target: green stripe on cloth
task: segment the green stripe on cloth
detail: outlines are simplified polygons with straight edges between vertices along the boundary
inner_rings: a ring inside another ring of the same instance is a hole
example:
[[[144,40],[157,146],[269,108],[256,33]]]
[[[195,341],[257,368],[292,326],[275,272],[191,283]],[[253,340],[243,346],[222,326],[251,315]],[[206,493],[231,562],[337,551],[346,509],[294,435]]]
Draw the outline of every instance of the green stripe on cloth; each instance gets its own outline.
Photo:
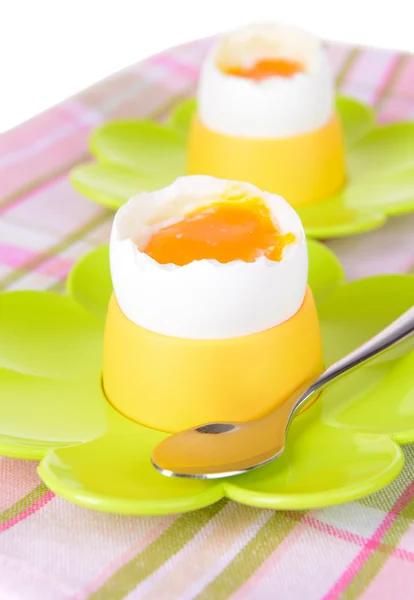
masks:
[[[178,519],[155,541],[147,548],[136,556],[113,575],[102,587],[89,597],[89,600],[120,600],[133,590],[137,585],[158,569],[181,549],[212,519],[221,511],[229,501],[223,500],[213,505],[201,510],[183,515]]]
[[[341,600],[356,600],[368,587],[382,569],[403,536],[410,526],[414,517],[414,498],[409,498],[406,504],[398,514],[398,504],[404,499],[404,495],[410,491],[414,477],[414,445],[404,446],[405,460],[405,466],[398,478],[385,488],[378,492],[360,500],[359,503],[371,508],[381,510],[384,514],[384,520],[388,513],[397,511],[396,519],[382,537],[379,543],[341,594]]]
[[[17,502],[7,509],[0,513],[0,523],[1,525],[16,517],[30,507],[34,503],[38,501],[43,496],[48,492],[48,488],[43,484],[39,484],[28,494],[22,498]]]
[[[386,533],[382,539],[382,543],[374,551],[364,564],[355,577],[341,595],[341,600],[356,600],[368,587],[383,567],[397,546],[399,542],[410,526],[414,517],[414,500],[412,497],[407,506],[400,513],[391,527]]]
[[[397,59],[393,67],[391,72],[388,77],[386,84],[380,91],[375,103],[375,107],[378,112],[380,110],[385,100],[386,100],[391,96],[395,86],[399,80],[401,75],[411,58],[410,54],[400,54]]]
[[[384,103],[391,95],[394,88],[400,77],[400,76],[406,65],[408,57],[408,55],[402,54],[397,57],[397,58],[387,78],[386,84],[381,88],[378,93],[374,103],[372,104],[377,112],[378,113],[381,109]]]
[[[336,78],[336,82],[337,88],[344,84],[347,75],[354,64],[358,57],[361,52],[361,48],[355,46],[349,53],[342,67],[338,73]]]
[[[274,550],[278,547],[306,513],[304,512],[298,512],[294,513],[294,519],[290,513],[280,512],[276,512],[274,516],[262,527],[256,535],[221,573],[217,578],[213,581],[197,596],[197,600],[223,600],[227,598],[252,576],[255,572]]]
[[[47,291],[60,294],[65,294],[66,292],[66,281],[60,281],[60,280],[56,282],[47,287]]]
[[[2,210],[22,196],[32,193],[39,187],[49,182],[50,180],[55,179],[68,173],[73,167],[77,166],[80,162],[87,161],[90,155],[84,152],[75,158],[61,166],[59,169],[55,169],[32,181],[18,190],[0,200],[0,207]]]
[[[42,264],[52,259],[65,250],[71,245],[81,239],[86,235],[105,222],[111,216],[111,212],[109,210],[105,210],[104,214],[100,214],[79,230],[66,237],[57,244],[53,246],[46,252],[40,254],[33,259],[29,261],[22,267],[14,270],[0,281],[0,291],[4,291],[9,286],[24,276],[38,268]]]

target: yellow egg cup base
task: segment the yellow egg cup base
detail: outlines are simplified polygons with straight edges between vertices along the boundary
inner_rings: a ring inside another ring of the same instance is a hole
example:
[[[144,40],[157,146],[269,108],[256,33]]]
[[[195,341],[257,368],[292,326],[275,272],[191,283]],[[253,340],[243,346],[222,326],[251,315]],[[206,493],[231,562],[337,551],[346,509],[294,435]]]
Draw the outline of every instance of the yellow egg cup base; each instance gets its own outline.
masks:
[[[107,399],[123,415],[147,427],[167,432],[174,432],[212,421],[250,421],[261,417],[283,402],[299,386],[322,370],[322,345],[318,318],[312,294],[308,287],[303,304],[295,315],[280,325],[257,334],[222,340],[195,340],[170,337],[151,332],[133,323],[125,317],[113,294],[109,305],[104,340],[103,371],[103,386]]]
[[[230,136],[210,130],[204,125],[196,113],[191,122],[188,149],[187,170],[188,174],[207,174],[222,178],[249,182],[264,190],[279,194],[285,198],[295,207],[317,203],[329,197],[344,186],[346,178],[345,155],[342,127],[337,114],[324,126],[312,132],[288,138],[274,139],[260,139]]]

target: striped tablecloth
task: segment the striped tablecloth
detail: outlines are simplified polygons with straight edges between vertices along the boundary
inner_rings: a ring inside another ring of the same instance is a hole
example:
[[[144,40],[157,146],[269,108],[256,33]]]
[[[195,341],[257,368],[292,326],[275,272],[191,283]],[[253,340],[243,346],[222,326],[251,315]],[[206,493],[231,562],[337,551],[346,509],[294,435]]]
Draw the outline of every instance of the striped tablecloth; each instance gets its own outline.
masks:
[[[256,509],[226,501],[195,513],[168,517],[128,517],[96,513],[65,502],[46,489],[36,475],[36,463],[0,458],[0,600],[81,600],[87,598],[114,600],[121,598],[154,600],[187,599],[219,600],[224,598],[333,600],[337,598],[373,600],[414,598],[414,448],[406,447],[406,466],[398,479],[382,491],[360,501],[326,509],[303,512],[276,512]],[[68,169],[87,158],[87,139],[91,129],[106,119],[117,117],[163,117],[178,100],[194,92],[199,65],[211,41],[204,40],[168,51],[130,68],[68,100],[0,137],[0,290],[33,289],[63,292],[65,277],[77,258],[108,239],[112,213],[85,200],[70,187],[67,178]],[[331,45],[329,52],[340,90],[375,105],[381,121],[414,117],[414,57],[391,52]],[[327,242],[342,259],[349,279],[376,273],[407,272],[414,269],[414,215],[392,219],[383,229],[366,235]]]

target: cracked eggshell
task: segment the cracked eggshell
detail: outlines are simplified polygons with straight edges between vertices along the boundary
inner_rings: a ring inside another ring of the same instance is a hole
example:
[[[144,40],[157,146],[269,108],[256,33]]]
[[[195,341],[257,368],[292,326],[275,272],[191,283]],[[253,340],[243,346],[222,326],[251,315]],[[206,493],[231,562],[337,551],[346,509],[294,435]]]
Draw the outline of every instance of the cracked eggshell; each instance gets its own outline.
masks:
[[[302,305],[307,285],[308,262],[306,241],[301,221],[292,207],[280,196],[261,191],[249,184],[196,175],[180,178],[162,190],[149,193],[144,192],[130,199],[116,214],[112,228],[110,244],[110,263],[115,295],[122,311],[129,320],[151,331],[173,337],[192,339],[223,339],[253,334],[276,326],[293,316]],[[201,260],[182,266],[160,264],[138,249],[153,231],[183,217],[186,213],[219,201],[230,189],[259,197],[266,203],[281,233],[293,232],[296,238],[295,242],[286,247],[280,263],[262,257],[251,263],[239,261],[223,264],[213,260]]]

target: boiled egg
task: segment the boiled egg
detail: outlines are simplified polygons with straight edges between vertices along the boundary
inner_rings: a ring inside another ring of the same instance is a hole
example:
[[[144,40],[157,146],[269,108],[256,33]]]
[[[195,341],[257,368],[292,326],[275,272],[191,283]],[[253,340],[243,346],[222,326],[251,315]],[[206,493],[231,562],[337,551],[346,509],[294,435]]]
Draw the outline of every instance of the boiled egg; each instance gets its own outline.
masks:
[[[282,138],[307,133],[323,126],[332,118],[334,111],[334,82],[327,56],[320,39],[296,27],[268,23],[249,26],[223,36],[208,55],[202,67],[198,92],[198,104],[200,120],[211,130],[230,135],[259,138]]]
[[[304,233],[299,217],[283,198],[259,190],[252,185],[205,176],[181,177],[163,190],[149,193],[144,192],[133,198],[117,212],[113,225],[110,247],[111,270],[115,294],[121,309],[128,319],[142,327],[161,334],[188,339],[221,339],[252,334],[271,328],[290,318],[302,306],[307,284],[307,250]]]
[[[318,38],[296,27],[271,23],[249,26],[223,35],[214,46],[203,63],[197,93],[197,112],[192,123],[189,141],[187,170],[189,174],[207,174],[222,178],[248,181],[260,188],[281,195],[295,207],[321,201],[340,189],[345,182],[346,174],[342,128],[335,110],[335,94],[333,77],[324,46]]]

